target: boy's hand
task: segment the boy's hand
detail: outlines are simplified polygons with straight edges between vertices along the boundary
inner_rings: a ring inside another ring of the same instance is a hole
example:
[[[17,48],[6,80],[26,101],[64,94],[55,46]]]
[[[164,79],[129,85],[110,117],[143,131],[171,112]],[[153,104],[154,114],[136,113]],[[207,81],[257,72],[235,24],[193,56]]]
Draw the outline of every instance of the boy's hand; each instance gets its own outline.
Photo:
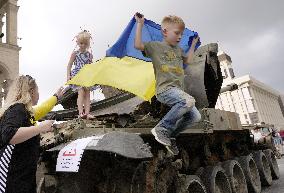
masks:
[[[144,19],[145,21],[144,16],[143,14],[142,16],[142,14],[137,12],[135,15],[136,22],[139,23],[144,24]]]
[[[199,36],[197,36],[193,38],[191,44],[191,46],[187,56],[184,60],[185,65],[186,64],[190,64],[192,60],[196,45],[199,40]]]
[[[198,37],[200,36],[196,36],[192,41],[192,45],[196,45],[200,38]]]
[[[136,23],[137,23],[136,28],[136,32],[135,36],[134,47],[139,50],[144,51],[144,45],[142,41],[142,30],[144,23],[144,16],[140,13],[137,12],[135,15]]]

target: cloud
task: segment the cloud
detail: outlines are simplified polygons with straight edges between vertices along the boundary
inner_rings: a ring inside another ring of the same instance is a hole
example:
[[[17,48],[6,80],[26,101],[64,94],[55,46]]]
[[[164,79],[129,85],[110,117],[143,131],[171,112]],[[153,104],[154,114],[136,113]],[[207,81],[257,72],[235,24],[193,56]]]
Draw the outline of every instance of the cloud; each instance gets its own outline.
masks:
[[[279,38],[277,32],[272,30],[268,30],[258,35],[253,38],[248,42],[247,43],[247,50],[254,55],[261,55],[261,58],[265,60],[267,60],[271,57],[273,57],[273,51],[278,48],[276,47],[278,42],[277,38],[278,39]]]

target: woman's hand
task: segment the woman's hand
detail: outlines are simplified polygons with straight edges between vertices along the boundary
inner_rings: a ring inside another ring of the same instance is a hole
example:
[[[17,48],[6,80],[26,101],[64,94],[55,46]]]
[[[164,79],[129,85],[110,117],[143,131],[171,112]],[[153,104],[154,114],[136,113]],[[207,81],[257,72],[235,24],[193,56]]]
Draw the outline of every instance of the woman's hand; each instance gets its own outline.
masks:
[[[53,131],[53,127],[52,126],[55,120],[47,120],[40,122],[39,126],[41,131],[41,133],[43,133]]]

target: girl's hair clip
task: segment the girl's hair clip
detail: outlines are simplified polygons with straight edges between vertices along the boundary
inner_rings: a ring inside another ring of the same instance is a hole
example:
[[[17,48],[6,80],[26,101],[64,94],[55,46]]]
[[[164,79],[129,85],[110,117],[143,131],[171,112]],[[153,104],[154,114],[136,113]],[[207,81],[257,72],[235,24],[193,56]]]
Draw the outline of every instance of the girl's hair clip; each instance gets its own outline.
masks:
[[[86,32],[90,34],[91,36],[91,34],[88,30],[84,29],[84,31],[80,25],[80,29],[82,32]]]
[[[90,39],[92,46],[94,43],[93,38],[91,33],[89,33],[91,32],[85,29],[83,30],[81,26],[80,27],[81,32],[80,33],[84,32],[89,34],[90,35]],[[72,40],[73,41],[78,37],[79,33],[77,35],[76,34]],[[73,50],[74,52],[77,47],[77,43],[75,47]],[[92,54],[91,44],[89,50],[90,48],[91,52]]]

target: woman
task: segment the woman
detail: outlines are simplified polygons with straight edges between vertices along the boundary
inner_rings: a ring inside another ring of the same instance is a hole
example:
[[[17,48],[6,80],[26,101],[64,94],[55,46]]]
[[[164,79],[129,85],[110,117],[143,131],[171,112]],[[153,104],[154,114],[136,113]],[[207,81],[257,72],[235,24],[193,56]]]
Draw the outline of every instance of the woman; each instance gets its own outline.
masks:
[[[14,81],[10,87],[4,106],[0,111],[0,193],[36,193],[36,175],[37,163],[39,158],[40,134],[41,133],[52,131],[53,120],[47,120],[40,123],[40,125],[36,125],[36,121],[43,117],[48,112],[52,109],[57,102],[58,96],[62,96],[62,88],[59,89],[53,97],[52,97],[42,105],[36,108],[32,107],[37,104],[39,98],[38,87],[35,80],[31,76],[28,75],[24,76],[20,76]]]

